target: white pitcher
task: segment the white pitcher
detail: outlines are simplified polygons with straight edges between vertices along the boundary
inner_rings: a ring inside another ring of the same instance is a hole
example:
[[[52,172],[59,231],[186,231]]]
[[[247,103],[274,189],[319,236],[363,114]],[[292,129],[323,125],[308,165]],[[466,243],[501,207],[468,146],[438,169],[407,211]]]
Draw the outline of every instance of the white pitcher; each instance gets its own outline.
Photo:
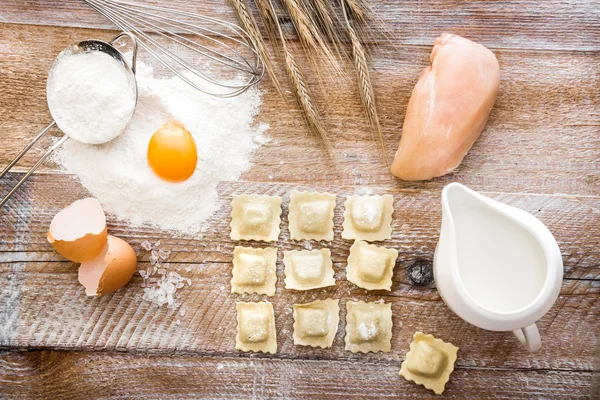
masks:
[[[458,183],[451,183],[444,188],[442,194],[442,223],[440,236],[433,263],[436,286],[445,303],[460,317],[470,323],[481,328],[494,331],[511,331],[533,353],[541,348],[541,339],[535,322],[541,318],[552,306],[559,294],[563,275],[563,265],[560,251],[555,239],[546,226],[534,216],[520,209],[503,204],[479,194]]]

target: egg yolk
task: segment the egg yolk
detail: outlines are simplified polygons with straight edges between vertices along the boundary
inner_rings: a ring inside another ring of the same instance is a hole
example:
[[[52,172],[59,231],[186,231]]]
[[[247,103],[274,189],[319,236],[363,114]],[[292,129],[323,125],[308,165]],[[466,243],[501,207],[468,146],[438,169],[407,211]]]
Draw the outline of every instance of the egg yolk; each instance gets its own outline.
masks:
[[[181,124],[174,122],[169,122],[164,125],[155,132],[151,138],[149,143],[147,156],[149,165],[158,176],[167,181],[174,182],[181,182],[191,177],[195,170],[197,162],[197,151],[195,142],[191,134]]]

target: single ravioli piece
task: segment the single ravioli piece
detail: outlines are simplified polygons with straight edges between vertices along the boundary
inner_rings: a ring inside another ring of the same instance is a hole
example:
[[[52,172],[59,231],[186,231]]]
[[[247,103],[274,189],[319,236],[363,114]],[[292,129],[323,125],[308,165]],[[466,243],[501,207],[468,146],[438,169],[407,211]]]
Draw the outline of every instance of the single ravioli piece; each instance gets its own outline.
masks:
[[[230,222],[231,231],[230,238],[233,240],[253,240],[269,242],[277,241],[280,233],[281,211],[282,198],[277,196],[259,195],[234,195],[232,201],[231,224]]]
[[[310,303],[293,305],[294,329],[293,337],[295,345],[299,345],[326,348],[330,348],[336,335],[339,323],[339,300],[329,299],[324,300],[317,300]]]
[[[348,196],[344,204],[344,218],[342,236],[343,239],[350,239],[370,241],[379,241],[391,239],[392,230],[391,226],[393,210],[393,195],[386,194],[382,196],[377,195],[371,196]]]
[[[268,296],[275,296],[277,278],[276,271],[277,249],[273,248],[256,248],[236,246],[233,253],[233,276],[231,282],[231,293],[239,293],[237,294],[249,293],[264,294]]]
[[[241,302],[236,302],[237,322],[236,349],[247,352],[249,351],[275,354],[277,350],[277,345],[275,323],[273,308],[271,302],[259,302],[255,303]]]
[[[332,241],[334,236],[333,223],[333,219],[336,202],[336,195],[327,193],[313,192],[301,192],[293,189],[290,194],[289,215],[289,227],[291,239],[296,240],[319,240]]]
[[[393,326],[391,304],[387,303],[366,303],[362,301],[355,302],[349,301],[346,305],[347,310],[346,321],[345,349],[354,353],[361,352],[365,353],[370,352],[390,352],[391,348],[392,328]]]
[[[398,255],[397,251],[392,249],[376,246],[363,241],[355,241],[350,250],[347,267],[347,279],[359,287],[369,290],[391,290],[393,271]]]
[[[453,370],[459,348],[451,344],[438,339],[431,335],[425,334],[421,332],[416,332],[413,336],[413,340],[400,370],[399,375],[418,384],[422,385],[438,394],[442,394]]]
[[[314,250],[300,250],[284,251],[283,261],[285,269],[285,289],[307,290],[335,285],[334,271],[332,265],[330,249],[323,248]]]

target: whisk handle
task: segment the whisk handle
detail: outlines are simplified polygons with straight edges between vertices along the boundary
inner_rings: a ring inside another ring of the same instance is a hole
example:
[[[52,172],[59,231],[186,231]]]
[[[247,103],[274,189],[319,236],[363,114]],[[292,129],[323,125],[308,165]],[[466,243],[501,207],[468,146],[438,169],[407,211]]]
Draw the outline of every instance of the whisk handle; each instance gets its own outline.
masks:
[[[48,132],[52,127],[56,125],[54,121],[44,129],[26,146],[22,150],[5,168],[0,174],[0,179],[4,177],[21,158],[34,146],[36,142]]]
[[[52,153],[55,150],[63,144],[69,137],[65,135],[48,149],[25,174],[22,178],[7,194],[0,202],[0,209],[10,198],[29,177]],[[0,178],[4,177],[25,154],[32,148],[34,144],[52,128],[55,124],[54,121],[49,125],[36,136],[7,166],[0,174]]]

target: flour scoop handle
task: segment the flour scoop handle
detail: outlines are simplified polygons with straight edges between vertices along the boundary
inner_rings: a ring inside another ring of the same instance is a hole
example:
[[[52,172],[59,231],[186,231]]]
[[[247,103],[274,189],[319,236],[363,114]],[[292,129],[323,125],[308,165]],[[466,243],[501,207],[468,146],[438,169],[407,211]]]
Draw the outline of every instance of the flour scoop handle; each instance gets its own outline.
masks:
[[[0,209],[10,198],[28,178],[52,153],[55,150],[63,144],[69,137],[65,135],[51,146],[36,162],[25,174],[17,184],[7,193],[5,197],[0,200]],[[35,144],[42,137],[52,128],[57,124],[54,121],[44,129],[10,162],[0,174],[0,179],[2,179],[14,166]]]

